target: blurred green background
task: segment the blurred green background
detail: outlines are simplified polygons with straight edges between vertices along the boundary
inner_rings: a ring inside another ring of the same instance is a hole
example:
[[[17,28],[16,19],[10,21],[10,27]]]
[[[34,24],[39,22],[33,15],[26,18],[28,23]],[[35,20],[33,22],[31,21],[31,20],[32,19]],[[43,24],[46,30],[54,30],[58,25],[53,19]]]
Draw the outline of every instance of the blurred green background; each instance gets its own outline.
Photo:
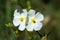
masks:
[[[60,0],[0,0],[0,40],[60,40]],[[18,30],[18,27],[14,27],[13,22],[12,24],[14,11],[16,9],[21,9],[28,8],[27,3],[27,1],[30,1],[31,5],[31,9],[33,9],[37,11],[38,13],[38,11],[42,13],[45,17],[44,21],[43,22],[44,25],[43,26],[41,30],[40,31],[36,31],[28,32],[27,30],[23,31],[22,32]]]

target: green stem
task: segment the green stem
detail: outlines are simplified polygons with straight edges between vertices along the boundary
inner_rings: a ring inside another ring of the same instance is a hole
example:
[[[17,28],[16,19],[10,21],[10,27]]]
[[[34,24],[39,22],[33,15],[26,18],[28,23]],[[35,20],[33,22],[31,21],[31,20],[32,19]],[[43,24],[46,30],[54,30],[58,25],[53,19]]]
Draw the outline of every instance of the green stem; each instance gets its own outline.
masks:
[[[6,5],[6,22],[11,22],[11,1],[9,0],[7,0]]]
[[[31,9],[31,4],[29,0],[27,2],[27,10]]]

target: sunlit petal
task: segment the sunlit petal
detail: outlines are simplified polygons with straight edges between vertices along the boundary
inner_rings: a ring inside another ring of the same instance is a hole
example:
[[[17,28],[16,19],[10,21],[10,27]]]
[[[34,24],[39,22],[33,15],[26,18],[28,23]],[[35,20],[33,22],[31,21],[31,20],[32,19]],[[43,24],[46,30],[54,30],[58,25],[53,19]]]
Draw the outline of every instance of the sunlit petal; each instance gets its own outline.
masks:
[[[42,23],[40,22],[41,23],[36,23],[34,26],[34,30],[37,31],[41,29],[42,27]]]
[[[29,15],[30,16],[34,16],[35,14],[35,10],[30,9],[28,13]]]
[[[33,31],[33,27],[31,23],[29,23],[26,28],[28,31]]]
[[[27,13],[23,13],[25,12],[21,13],[21,16],[27,17]]]
[[[14,26],[18,26],[20,23],[20,22],[18,18],[14,18],[13,21]]]
[[[36,17],[35,15],[36,21],[43,21],[44,17],[43,14],[42,14],[39,12],[37,12]]]
[[[19,13],[17,8],[14,12],[14,17],[19,17],[20,15],[20,11]]]
[[[27,13],[27,10],[25,9],[21,10],[25,13]]]
[[[23,31],[25,28],[25,23],[21,23],[18,29],[21,31]]]

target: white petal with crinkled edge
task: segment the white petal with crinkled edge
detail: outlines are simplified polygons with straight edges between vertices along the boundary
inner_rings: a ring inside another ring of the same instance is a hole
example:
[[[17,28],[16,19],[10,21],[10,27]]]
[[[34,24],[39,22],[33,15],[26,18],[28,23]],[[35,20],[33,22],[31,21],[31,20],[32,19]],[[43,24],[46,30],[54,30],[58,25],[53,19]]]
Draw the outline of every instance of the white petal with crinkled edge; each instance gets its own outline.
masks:
[[[18,26],[20,24],[20,20],[18,18],[14,18],[13,21],[14,26]]]
[[[27,13],[28,14],[26,9],[23,9],[23,11],[22,15],[25,15],[23,16],[27,17]]]
[[[19,27],[17,28],[21,31],[23,31],[25,28],[25,23],[21,23]]]
[[[25,13],[21,13],[21,16],[27,17],[27,14]]]
[[[27,10],[25,9],[21,10],[25,13],[27,13]]]
[[[26,28],[28,31],[33,31],[33,25],[30,23],[29,22]]]
[[[17,8],[14,12],[14,17],[19,17],[20,16],[20,12],[16,11],[18,10]]]
[[[42,23],[40,22],[36,23],[35,22],[34,29],[36,31],[37,31],[41,29],[42,27]]]
[[[27,13],[28,14],[26,9],[23,9],[23,12],[21,14],[22,16],[27,17]]]
[[[35,13],[36,11],[32,9],[30,9],[28,13],[28,17],[29,19],[33,17],[35,17]]]
[[[31,16],[34,16],[36,11],[32,9],[30,9],[28,13],[30,17]]]
[[[39,12],[38,11],[35,17],[36,21],[43,21],[44,17],[43,14],[42,14]]]

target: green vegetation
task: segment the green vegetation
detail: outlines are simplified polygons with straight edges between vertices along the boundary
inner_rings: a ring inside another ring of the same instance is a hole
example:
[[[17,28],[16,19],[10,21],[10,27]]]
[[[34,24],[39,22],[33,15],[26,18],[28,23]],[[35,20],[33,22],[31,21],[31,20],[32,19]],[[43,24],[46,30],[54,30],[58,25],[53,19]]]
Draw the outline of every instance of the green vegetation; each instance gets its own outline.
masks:
[[[0,0],[0,40],[60,40],[60,1],[59,0]],[[30,9],[30,8],[35,10],[41,12],[45,17],[44,21],[43,21],[44,26],[42,28],[40,31],[32,31],[32,32],[28,32],[27,30],[25,30],[21,32],[21,31],[18,30],[18,27],[14,27],[13,23],[12,22],[13,21],[13,14],[14,14],[14,11],[15,9],[24,9],[25,8],[25,9]],[[29,3],[27,4],[27,3]],[[29,2],[28,1],[29,1]],[[31,5],[31,6],[30,5]]]

